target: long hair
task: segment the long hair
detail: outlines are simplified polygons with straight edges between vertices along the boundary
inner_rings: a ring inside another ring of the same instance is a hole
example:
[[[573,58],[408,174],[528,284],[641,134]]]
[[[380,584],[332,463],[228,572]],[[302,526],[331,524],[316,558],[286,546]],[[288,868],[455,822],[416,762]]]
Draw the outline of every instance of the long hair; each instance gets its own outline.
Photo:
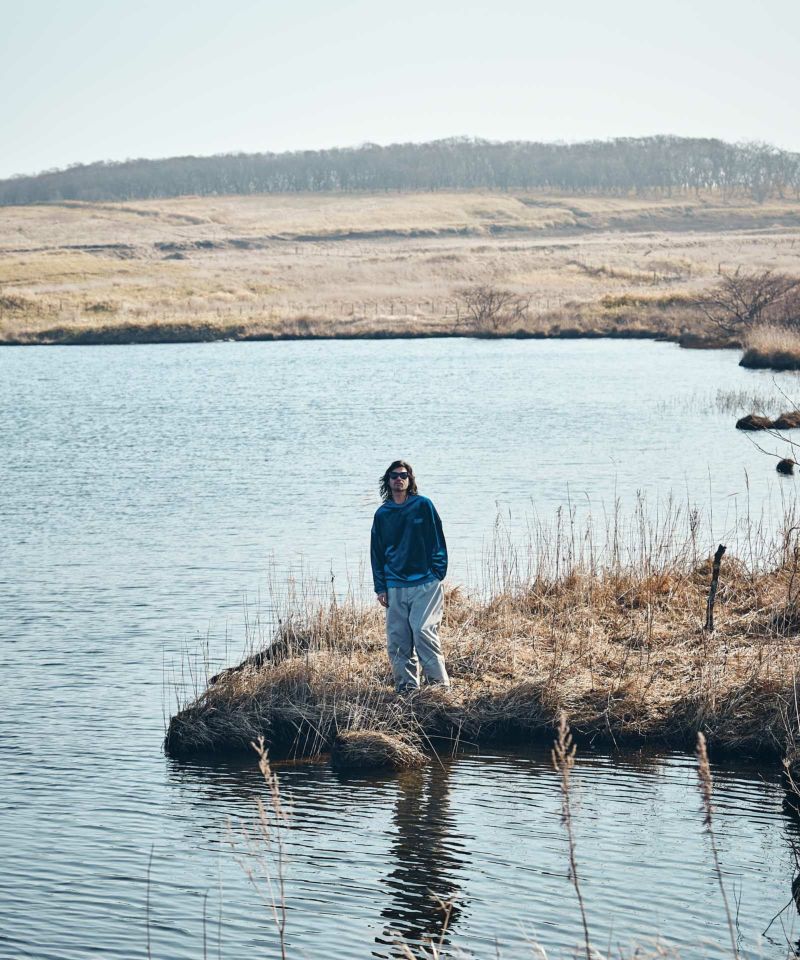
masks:
[[[390,465],[380,479],[379,484],[379,488],[381,499],[385,502],[391,499],[392,495],[389,483],[389,473],[400,468],[407,471],[409,475],[408,479],[409,483],[407,491],[407,496],[417,495],[418,491],[412,467],[409,463],[403,460],[395,460]]]

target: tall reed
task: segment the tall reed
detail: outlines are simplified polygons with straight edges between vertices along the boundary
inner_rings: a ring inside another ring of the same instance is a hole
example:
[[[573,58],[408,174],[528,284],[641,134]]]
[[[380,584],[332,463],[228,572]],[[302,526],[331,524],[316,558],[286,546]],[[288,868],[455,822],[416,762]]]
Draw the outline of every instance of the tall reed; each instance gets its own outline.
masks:
[[[567,720],[566,714],[562,711],[559,718],[558,735],[552,751],[552,759],[554,767],[560,776],[560,785],[562,800],[561,818],[567,832],[569,855],[569,875],[577,896],[583,931],[586,960],[593,960],[585,906],[580,884],[577,867],[575,838],[573,828],[571,802],[571,775],[575,762],[576,747],[572,739]]]
[[[232,842],[239,863],[271,914],[276,929],[281,960],[286,960],[287,954],[286,928],[287,924],[286,870],[287,858],[284,835],[288,819],[288,811],[282,799],[278,778],[270,764],[263,737],[252,745],[258,756],[258,765],[267,788],[267,801],[260,796],[256,800],[257,820],[254,834],[245,825],[241,828],[246,850],[240,851],[233,836]]]

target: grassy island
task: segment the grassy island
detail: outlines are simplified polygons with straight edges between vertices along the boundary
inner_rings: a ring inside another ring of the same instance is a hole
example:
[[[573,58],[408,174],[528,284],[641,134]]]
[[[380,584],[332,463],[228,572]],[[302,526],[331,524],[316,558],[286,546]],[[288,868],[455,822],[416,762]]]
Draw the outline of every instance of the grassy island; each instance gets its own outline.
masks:
[[[236,669],[224,672],[170,720],[165,749],[176,756],[249,750],[251,742],[263,735],[274,757],[332,754],[357,763],[358,737],[365,743],[366,763],[380,763],[381,743],[394,743],[385,758],[390,766],[420,762],[421,756],[487,743],[541,738],[551,741],[563,710],[577,738],[620,744],[648,741],[692,749],[701,730],[712,748],[776,760],[793,754],[798,723],[796,688],[800,626],[800,575],[795,531],[788,530],[768,569],[728,554],[722,562],[713,633],[704,629],[712,565],[688,544],[677,550],[671,536],[659,546],[645,535],[649,551],[631,564],[558,561],[558,547],[538,569],[482,598],[450,587],[442,633],[453,690],[426,688],[409,698],[393,693],[384,645],[383,614],[377,607],[332,601],[283,618],[270,647]]]

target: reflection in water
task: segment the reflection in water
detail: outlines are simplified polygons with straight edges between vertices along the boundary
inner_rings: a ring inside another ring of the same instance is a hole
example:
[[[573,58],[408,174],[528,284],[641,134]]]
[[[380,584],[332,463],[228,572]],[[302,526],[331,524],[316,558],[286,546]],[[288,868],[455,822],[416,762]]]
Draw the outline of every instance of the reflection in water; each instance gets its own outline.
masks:
[[[567,846],[559,816],[558,784],[545,747],[519,745],[514,752],[468,755],[401,774],[341,774],[324,763],[277,766],[282,795],[292,811],[286,838],[288,935],[292,956],[329,958],[334,936],[337,956],[398,957],[403,946],[421,958],[424,943],[443,941],[443,954],[492,955],[496,943],[504,957],[529,956],[532,939],[554,956],[570,955],[582,936],[574,894],[567,878]],[[584,750],[576,765],[575,826],[591,933],[596,942],[648,943],[656,936],[687,960],[723,960],[731,949],[699,812],[694,758],[644,750],[611,754]],[[275,955],[274,932],[229,849],[230,823],[250,822],[264,785],[253,761],[188,763],[168,760],[174,847],[156,863],[152,889],[184,897],[188,869],[193,892],[222,888],[219,909],[211,898],[209,936],[221,936],[224,956]],[[714,765],[716,824],[726,884],[735,897],[742,958],[784,960],[797,932],[790,892],[796,824],[782,816],[780,779],[739,763],[736,768]],[[162,943],[160,929],[153,925],[155,954],[189,958],[202,938],[203,904],[195,900],[185,909],[181,923],[189,922],[184,944]],[[156,921],[167,924],[186,901],[178,899],[168,910],[155,901]],[[455,903],[450,925],[443,937],[445,920],[436,898]],[[781,911],[765,935],[761,931]]]
[[[391,892],[392,900],[380,913],[386,923],[382,934],[375,938],[378,944],[396,944],[399,939],[412,947],[425,939],[449,945],[449,935],[463,908],[458,902],[459,886],[456,876],[468,862],[455,830],[455,820],[450,811],[450,778],[452,764],[446,762],[418,770],[406,771],[398,776],[398,791],[393,821],[396,832],[391,844],[390,853],[395,866],[382,882]]]

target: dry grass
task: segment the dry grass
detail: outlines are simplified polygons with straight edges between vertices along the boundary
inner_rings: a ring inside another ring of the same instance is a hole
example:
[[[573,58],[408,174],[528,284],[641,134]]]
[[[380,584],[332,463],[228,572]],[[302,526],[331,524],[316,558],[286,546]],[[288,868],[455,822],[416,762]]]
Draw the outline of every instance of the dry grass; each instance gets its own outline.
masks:
[[[744,345],[745,349],[741,362],[742,366],[753,368],[768,368],[782,370],[800,370],[800,332],[783,327],[761,326],[749,332]]]
[[[698,554],[695,518],[673,515],[651,523],[640,516],[625,538],[616,523],[600,552],[586,531],[550,535],[530,544],[527,564],[519,552],[494,556],[487,591],[469,596],[457,588],[448,589],[443,638],[453,689],[426,688],[409,700],[393,693],[380,609],[350,600],[313,601],[284,612],[271,657],[262,664],[224,674],[171,719],[166,748],[175,755],[245,749],[256,736],[265,735],[273,755],[314,755],[330,750],[336,738],[354,731],[378,731],[415,745],[455,751],[461,744],[551,736],[561,711],[565,712],[576,735],[618,742],[648,739],[691,746],[701,730],[714,747],[777,754],[785,751],[798,662],[797,638],[800,633],[800,550],[793,518],[773,545],[746,545],[723,561],[714,634],[702,630],[711,571],[710,559]],[[685,522],[689,533],[678,537]]]
[[[340,769],[366,769],[387,767],[396,770],[425,765],[426,757],[422,750],[406,738],[376,730],[352,730],[343,732],[335,739],[331,751],[331,762]]]
[[[714,284],[722,268],[793,270],[800,214],[797,203],[726,204],[712,198],[683,202],[480,193],[193,198],[124,204],[70,204],[0,208],[0,342],[108,342],[242,338],[475,334],[553,336],[616,334],[671,336],[707,333],[691,302],[699,291]],[[456,291],[477,284],[502,286],[532,301],[526,321],[487,331],[460,329],[456,319]]]

